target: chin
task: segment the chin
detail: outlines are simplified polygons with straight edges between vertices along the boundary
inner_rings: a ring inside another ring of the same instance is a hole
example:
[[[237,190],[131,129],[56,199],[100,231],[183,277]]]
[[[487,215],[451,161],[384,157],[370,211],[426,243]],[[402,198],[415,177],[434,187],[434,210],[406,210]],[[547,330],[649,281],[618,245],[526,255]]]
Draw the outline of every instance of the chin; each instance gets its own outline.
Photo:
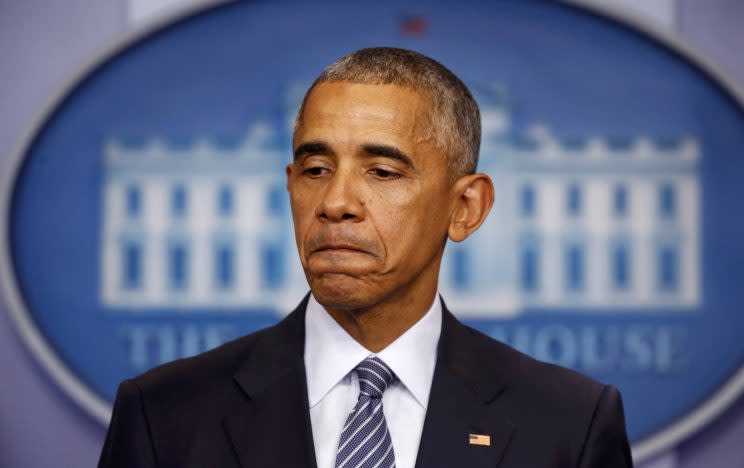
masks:
[[[361,280],[344,275],[323,275],[322,277],[309,280],[310,286],[314,297],[320,304],[327,308],[340,309],[344,310],[364,308],[373,305],[379,301],[382,295]]]

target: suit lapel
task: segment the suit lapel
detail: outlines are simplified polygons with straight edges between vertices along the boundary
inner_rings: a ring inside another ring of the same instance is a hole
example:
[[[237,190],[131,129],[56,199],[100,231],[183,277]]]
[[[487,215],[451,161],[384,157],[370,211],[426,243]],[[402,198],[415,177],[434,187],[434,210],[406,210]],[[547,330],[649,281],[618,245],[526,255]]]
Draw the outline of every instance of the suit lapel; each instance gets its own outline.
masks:
[[[278,325],[260,335],[246,362],[234,375],[234,380],[242,392],[239,397],[241,401],[234,405],[234,412],[224,417],[224,426],[236,454],[243,468],[252,468],[284,466],[316,467],[307,396],[307,387],[303,361],[304,339],[304,320],[307,296],[296,310]]]
[[[417,468],[440,466],[495,467],[503,456],[515,428],[512,422],[504,416],[499,397],[507,389],[505,374],[511,371],[509,362],[499,361],[492,347],[488,346],[490,340],[459,323],[443,304],[443,321],[437,359],[430,397],[416,463]],[[470,444],[469,434],[489,436],[489,445]]]

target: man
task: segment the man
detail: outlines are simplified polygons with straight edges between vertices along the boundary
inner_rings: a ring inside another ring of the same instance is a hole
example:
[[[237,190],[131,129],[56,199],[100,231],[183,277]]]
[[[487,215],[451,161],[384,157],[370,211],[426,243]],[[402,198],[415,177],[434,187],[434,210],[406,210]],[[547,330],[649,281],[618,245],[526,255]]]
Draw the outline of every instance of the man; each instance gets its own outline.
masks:
[[[242,338],[197,357],[167,364],[121,384],[99,467],[372,467],[379,468],[480,467],[527,468],[554,467],[628,467],[632,465],[619,392],[568,370],[540,363],[459,323],[436,294],[438,275],[446,240],[463,241],[481,225],[493,204],[493,185],[487,174],[475,173],[480,141],[480,113],[468,89],[454,74],[430,58],[402,49],[376,48],[359,50],[337,61],[322,73],[307,93],[297,117],[293,146],[294,158],[286,170],[298,251],[312,293],[280,324]]]

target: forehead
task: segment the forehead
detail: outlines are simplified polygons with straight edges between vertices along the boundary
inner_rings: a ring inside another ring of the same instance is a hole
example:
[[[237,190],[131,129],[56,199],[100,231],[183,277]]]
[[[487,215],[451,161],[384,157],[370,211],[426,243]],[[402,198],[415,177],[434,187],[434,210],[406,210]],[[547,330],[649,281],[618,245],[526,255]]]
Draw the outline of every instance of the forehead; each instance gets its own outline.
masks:
[[[365,84],[345,82],[328,82],[317,85],[310,93],[306,101],[299,130],[306,137],[313,137],[305,134],[326,130],[361,132],[389,132],[401,137],[405,136],[415,138],[422,136],[428,129],[428,117],[429,103],[427,99],[413,89],[390,84]]]

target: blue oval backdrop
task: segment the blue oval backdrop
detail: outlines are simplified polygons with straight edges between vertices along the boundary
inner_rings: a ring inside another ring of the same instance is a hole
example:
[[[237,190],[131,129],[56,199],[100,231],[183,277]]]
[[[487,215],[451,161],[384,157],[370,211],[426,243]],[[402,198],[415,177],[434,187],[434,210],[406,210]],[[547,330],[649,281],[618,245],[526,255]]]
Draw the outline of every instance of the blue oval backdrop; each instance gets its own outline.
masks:
[[[77,84],[45,122],[26,149],[12,189],[9,225],[11,267],[28,315],[44,339],[87,390],[110,402],[120,381],[160,363],[196,353],[278,321],[303,297],[307,287],[297,259],[282,169],[290,159],[291,125],[303,91],[324,66],[356,48],[383,45],[414,49],[441,61],[469,84],[482,108],[484,139],[480,167],[495,179],[498,198],[490,219],[471,240],[447,248],[440,289],[450,308],[465,322],[539,358],[566,365],[618,386],[624,396],[630,435],[635,442],[655,435],[705,402],[741,368],[744,349],[743,279],[744,117],[738,104],[700,69],[666,47],[613,21],[550,2],[433,2],[408,4],[379,0],[373,3],[239,2],[201,12],[156,31],[112,57]]]

